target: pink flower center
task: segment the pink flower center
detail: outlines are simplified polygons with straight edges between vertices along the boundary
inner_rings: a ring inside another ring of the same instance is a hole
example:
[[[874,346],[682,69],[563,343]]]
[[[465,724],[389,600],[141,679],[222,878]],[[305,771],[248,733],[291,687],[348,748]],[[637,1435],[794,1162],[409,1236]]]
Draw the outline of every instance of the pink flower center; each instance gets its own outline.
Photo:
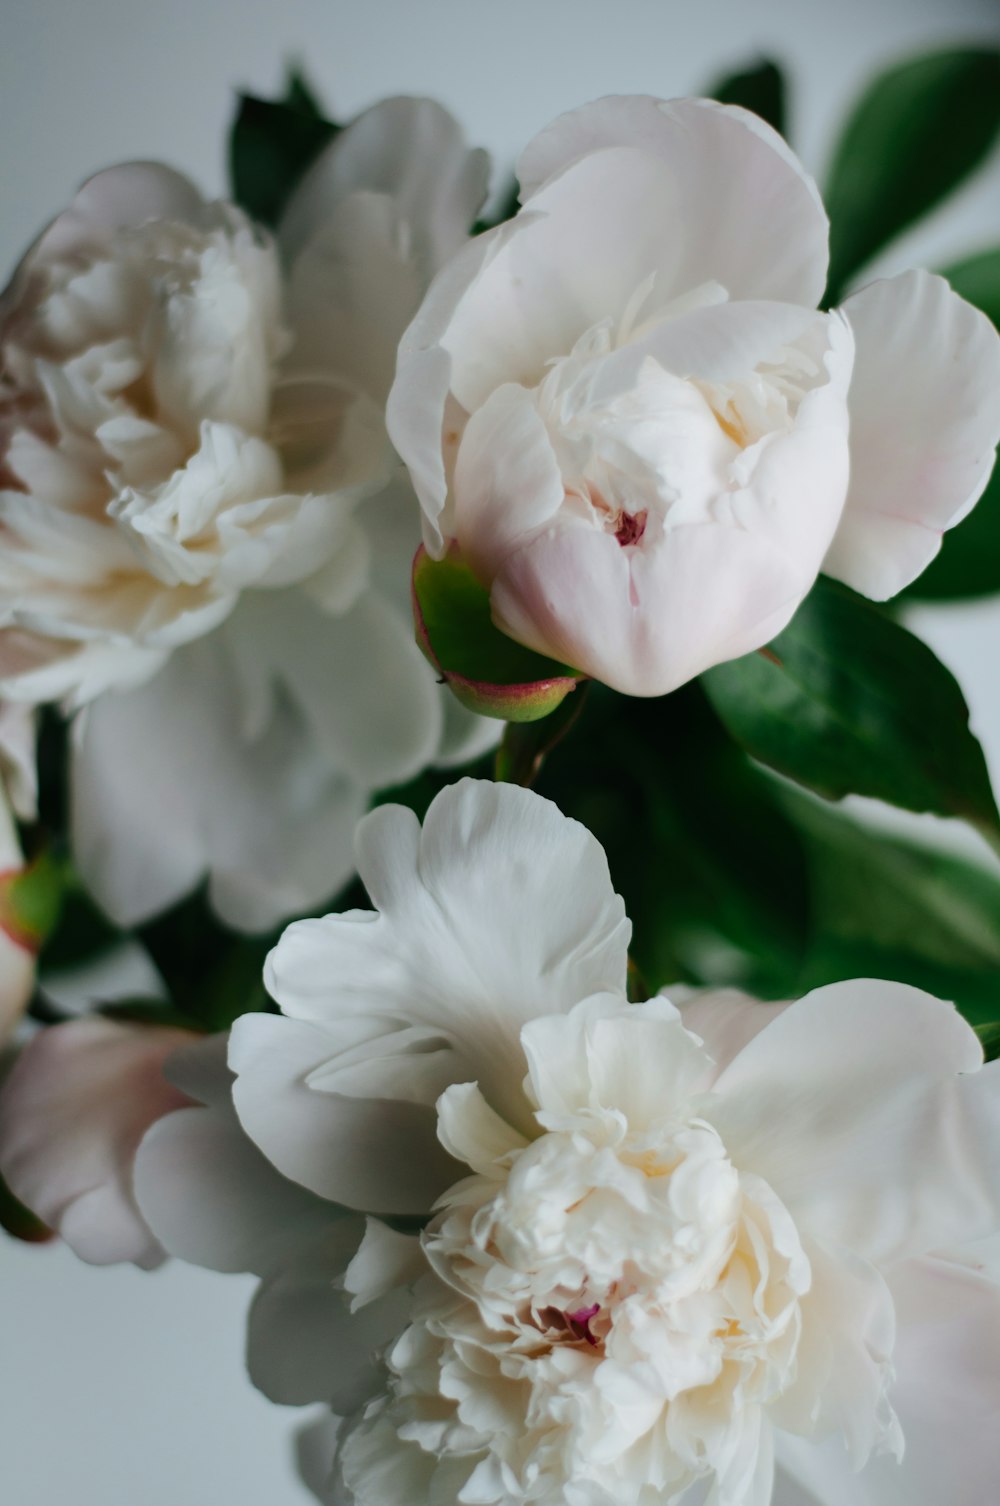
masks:
[[[634,515],[623,511],[618,515],[615,537],[620,546],[624,548],[638,543],[642,537],[645,529],[648,513],[644,510]]]
[[[591,1322],[600,1311],[600,1304],[593,1305],[564,1315],[571,1332],[578,1338],[585,1340],[591,1347],[598,1347],[599,1339],[591,1332],[590,1326]]]

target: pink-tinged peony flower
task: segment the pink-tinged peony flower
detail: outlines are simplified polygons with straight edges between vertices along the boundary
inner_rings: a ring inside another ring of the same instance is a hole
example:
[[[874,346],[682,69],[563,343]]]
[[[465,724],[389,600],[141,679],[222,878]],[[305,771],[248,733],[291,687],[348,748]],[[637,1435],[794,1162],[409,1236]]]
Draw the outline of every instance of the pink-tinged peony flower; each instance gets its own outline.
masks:
[[[514,220],[474,240],[440,273],[402,341],[388,425],[421,499],[426,548],[439,558],[454,540],[490,594],[494,621],[508,635],[628,694],[663,695],[709,667],[762,646],[787,624],[821,569],[877,600],[892,596],[921,572],[937,552],[942,532],[966,514],[986,486],[1000,429],[1000,341],[988,320],[935,277],[916,271],[868,286],[833,313],[816,312],[827,274],[827,222],[815,185],[778,135],[753,115],[707,101],[613,96],[561,117],[530,144],[519,163],[523,208]]]
[[[289,1369],[309,1304],[327,1303],[338,1276],[360,1327],[339,1315],[337,1410],[343,1414],[332,1499],[372,1506],[432,1500],[448,1506],[670,1506],[674,1503],[897,1506],[984,1506],[1000,1463],[997,1430],[984,1425],[1000,1405],[995,1350],[1000,1331],[1000,1288],[983,1268],[976,1243],[1000,1232],[1000,1064],[984,1065],[977,1037],[950,1006],[902,984],[865,981],[832,985],[791,1004],[763,1005],[727,992],[632,1005],[624,995],[629,928],[597,841],[547,802],[520,788],[461,781],[432,802],[422,830],[409,810],[383,806],[358,831],[359,871],[377,908],[293,924],[273,952],[266,975],[284,1016],[246,1016],[233,1027],[230,1056],[239,1121],[278,1171],[317,1197],[371,1215],[350,1265],[338,1245],[289,1326]],[[210,1244],[225,1221],[199,1197],[185,1198],[184,1129],[198,1136],[196,1109],[162,1122],[148,1145],[174,1146],[169,1220],[159,1216],[147,1174],[142,1205],[156,1228],[172,1226],[174,1247]],[[391,1311],[397,1323],[372,1372],[372,1337]],[[378,1214],[429,1218],[421,1234],[390,1228]],[[282,1324],[273,1325],[266,1343],[281,1349]]]
[[[191,1031],[93,1017],[44,1028],[26,1045],[0,1090],[0,1171],[16,1196],[83,1259],[96,1265],[130,1261],[149,1269],[163,1261],[164,1250],[140,1214],[133,1192],[133,1162],[144,1133],[157,1119],[188,1102],[187,1096],[164,1077],[162,1067],[169,1054],[193,1039]]]
[[[468,150],[454,121],[432,101],[395,99],[368,110],[339,135],[297,188],[275,240],[230,203],[207,204],[188,180],[157,164],[133,162],[96,175],[28,253],[0,303],[0,690],[27,703],[56,700],[77,709],[72,768],[74,856],[96,897],[120,924],[130,925],[175,901],[207,875],[215,908],[232,924],[254,930],[315,905],[349,877],[351,834],[373,788],[404,779],[483,734],[448,705],[411,640],[406,569],[416,543],[416,514],[386,436],[383,412],[398,340],[438,264],[464,240],[486,182],[484,155]]]

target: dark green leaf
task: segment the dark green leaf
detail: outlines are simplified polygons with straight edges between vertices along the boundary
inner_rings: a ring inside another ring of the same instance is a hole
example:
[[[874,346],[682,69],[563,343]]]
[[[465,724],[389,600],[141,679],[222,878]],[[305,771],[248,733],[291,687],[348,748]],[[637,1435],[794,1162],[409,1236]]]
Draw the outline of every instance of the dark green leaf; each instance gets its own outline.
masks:
[[[286,95],[282,101],[266,101],[250,95],[241,95],[229,142],[230,175],[234,200],[253,217],[269,227],[276,225],[293,188],[340,127],[323,118],[312,94],[301,75],[294,71],[289,77]]]
[[[975,1027],[983,1047],[986,1060],[992,1061],[1000,1057],[1000,1023],[993,1022]]]
[[[291,66],[287,75],[285,95],[281,103],[304,114],[319,120],[325,119],[322,107],[301,70],[296,66]]]
[[[782,134],[786,135],[786,86],[782,71],[772,60],[761,60],[758,64],[723,77],[705,92],[707,96],[725,104],[739,105],[758,115]]]
[[[129,999],[117,999],[98,1006],[98,1012],[108,1018],[133,1022],[140,1024],[200,1031],[209,1028],[191,1016],[175,1008],[167,1001],[159,998],[137,997]]]
[[[801,836],[807,857],[813,920],[808,955],[800,977],[788,981],[790,992],[798,994],[810,988],[852,977],[884,977],[906,982],[957,1003],[972,1023],[1000,1019],[1000,873],[933,847],[864,827],[845,815],[783,785],[777,797]]]
[[[494,776],[498,781],[516,783],[528,788],[535,783],[546,757],[576,723],[585,705],[589,684],[584,684],[577,693],[563,701],[551,715],[541,720],[523,723],[508,723],[496,755]]]
[[[831,223],[830,303],[839,300],[849,279],[895,236],[936,205],[984,160],[1000,131],[1000,51],[969,48],[930,53],[895,66],[874,80],[855,106],[835,152],[825,196]]]
[[[15,1197],[0,1176],[0,1227],[19,1240],[30,1243],[41,1243],[49,1241],[55,1237],[53,1232]]]
[[[516,178],[512,178],[495,208],[482,218],[476,221],[472,227],[472,234],[478,234],[504,223],[511,219],[517,214],[520,207],[520,189]]]
[[[1000,822],[982,751],[968,725],[968,709],[957,682],[926,645],[879,610],[840,585],[821,577],[787,629],[764,651],[715,668],[702,677],[708,695],[730,733],[754,758],[831,800],[853,793],[874,797],[905,809],[962,817],[997,841]]]
[[[1000,467],[996,467],[985,492],[966,519],[944,535],[941,551],[928,568],[907,589],[905,596],[928,600],[944,600],[976,597],[1000,591]],[[944,273],[957,293],[984,311],[1000,330],[1000,248],[994,248],[946,269]]]
[[[589,827],[605,847],[614,881],[634,925],[632,956],[648,992],[674,980],[731,982],[768,991],[768,979],[795,976],[801,964],[807,933],[808,894],[802,846],[764,777],[727,738],[696,684],[661,700],[629,700],[594,685],[579,722],[547,758],[536,787]]]

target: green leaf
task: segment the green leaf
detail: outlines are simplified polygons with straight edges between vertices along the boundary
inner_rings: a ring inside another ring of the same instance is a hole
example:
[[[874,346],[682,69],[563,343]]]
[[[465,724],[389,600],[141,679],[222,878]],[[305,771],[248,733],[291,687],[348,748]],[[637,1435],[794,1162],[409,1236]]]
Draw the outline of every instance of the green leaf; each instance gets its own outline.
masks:
[[[294,71],[289,76],[285,97],[279,101],[267,101],[247,94],[240,95],[237,112],[230,134],[229,159],[233,198],[251,216],[267,226],[275,227],[294,187],[311,164],[340,128],[324,118],[302,75]]]
[[[838,302],[849,279],[893,238],[936,205],[983,161],[1000,131],[1000,50],[969,48],[930,53],[895,66],[875,79],[855,106],[836,149],[824,197],[831,222],[831,259],[827,299]]]
[[[985,492],[966,519],[944,535],[941,551],[926,570],[906,589],[905,597],[927,600],[947,600],[978,597],[1000,591],[1000,467],[995,467]],[[943,274],[959,294],[987,314],[996,327],[1000,330],[1000,248],[994,248],[946,269]]]
[[[810,948],[801,974],[788,982],[792,994],[846,978],[881,977],[909,983],[956,1003],[972,1024],[1000,1019],[1000,873],[934,847],[866,827],[785,785],[776,791],[782,807],[801,835],[808,863],[812,913]]]
[[[706,91],[706,96],[722,103],[742,106],[761,117],[782,135],[786,135],[786,86],[783,74],[777,64],[769,60],[762,60],[757,64],[724,77]]]
[[[582,675],[519,644],[498,630],[492,623],[489,594],[454,550],[439,562],[432,559],[421,546],[413,563],[412,593],[416,636],[419,646],[460,702],[474,711],[511,722],[531,722],[550,714],[577,687]]]
[[[128,999],[118,999],[99,1005],[97,1012],[108,1018],[146,1025],[185,1029],[197,1032],[209,1028],[194,1017],[175,1008],[167,1000],[142,996]]]
[[[809,901],[802,845],[771,789],[771,781],[753,766],[725,734],[696,684],[659,700],[630,700],[593,684],[578,725],[546,758],[536,788],[593,831],[606,850],[614,884],[625,900],[634,927],[632,955],[647,992],[678,979],[698,983],[733,983],[769,992],[770,980],[796,976],[805,950]]]
[[[924,643],[870,604],[837,583],[821,577],[787,629],[765,651],[713,669],[701,678],[710,699],[732,736],[755,759],[831,800],[855,792],[915,811],[962,817],[995,842],[1000,838],[1000,822],[982,751],[968,724],[968,709],[956,680]]]
[[[992,1061],[1000,1057],[1000,1023],[996,1022],[977,1026],[976,1031],[983,1046],[986,1061]]]

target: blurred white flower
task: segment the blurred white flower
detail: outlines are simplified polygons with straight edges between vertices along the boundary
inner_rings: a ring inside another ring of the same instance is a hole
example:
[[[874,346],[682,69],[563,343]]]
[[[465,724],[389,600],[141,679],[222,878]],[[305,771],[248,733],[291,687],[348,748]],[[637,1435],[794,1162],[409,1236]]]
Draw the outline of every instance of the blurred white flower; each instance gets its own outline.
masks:
[[[342,1280],[365,1338],[339,1317],[337,1411],[344,1413],[333,1499],[382,1506],[419,1500],[505,1506],[639,1506],[703,1498],[717,1506],[763,1506],[772,1499],[938,1506],[941,1499],[982,1506],[1000,1461],[995,1431],[976,1423],[1000,1404],[993,1349],[1000,1331],[1000,1287],[956,1253],[1000,1229],[1000,1064],[984,1067],[977,1037],[951,1007],[902,984],[839,983],[789,1005],[760,1005],[728,992],[630,1005],[623,996],[629,928],[596,840],[543,799],[516,788],[461,781],[432,803],[422,831],[410,811],[384,806],[360,825],[358,867],[377,909],[293,924],[273,952],[266,976],[285,1016],[245,1016],[232,1030],[234,1101],[243,1127],[279,1171],[319,1198],[372,1214],[431,1215],[423,1234],[398,1233],[374,1216]],[[406,1305],[380,1374],[367,1363],[374,1330],[402,1295]],[[327,1303],[345,1255],[340,1248],[308,1300]],[[174,1191],[172,1222],[206,1217]],[[256,1339],[280,1366],[281,1324]]]
[[[75,726],[73,773],[74,852],[96,897],[120,924],[132,924],[176,900],[207,874],[214,906],[234,925],[255,929],[315,904],[349,877],[351,831],[373,788],[402,780],[484,734],[450,710],[411,640],[407,564],[416,542],[415,509],[397,475],[382,416],[397,342],[439,262],[461,245],[483,193],[486,159],[467,149],[453,120],[431,101],[398,99],[373,107],[337,136],[296,189],[276,242],[230,204],[206,204],[188,181],[158,164],[130,163],[95,176],[25,257],[0,305],[0,531],[0,690],[27,703],[56,700],[84,709]]]
[[[39,1030],[20,1054],[0,1092],[0,1172],[16,1196],[84,1260],[97,1265],[129,1261],[151,1269],[164,1259],[164,1250],[141,1216],[133,1193],[133,1162],[142,1136],[153,1122],[189,1100],[163,1076],[163,1062],[178,1046],[193,1039],[190,1031],[92,1016]]]
[[[441,272],[401,344],[398,376],[389,402],[389,428],[422,500],[426,548],[439,558],[454,540],[490,594],[494,620],[508,635],[628,694],[663,695],[712,665],[761,647],[786,625],[822,569],[875,599],[891,596],[920,573],[939,549],[941,532],[965,515],[985,487],[1000,431],[1000,341],[988,320],[927,273],[910,273],[869,286],[832,314],[817,312],[827,273],[827,221],[815,186],[777,133],[743,110],[706,101],[611,97],[559,118],[529,145],[518,167],[523,208],[514,220],[476,239]]]

